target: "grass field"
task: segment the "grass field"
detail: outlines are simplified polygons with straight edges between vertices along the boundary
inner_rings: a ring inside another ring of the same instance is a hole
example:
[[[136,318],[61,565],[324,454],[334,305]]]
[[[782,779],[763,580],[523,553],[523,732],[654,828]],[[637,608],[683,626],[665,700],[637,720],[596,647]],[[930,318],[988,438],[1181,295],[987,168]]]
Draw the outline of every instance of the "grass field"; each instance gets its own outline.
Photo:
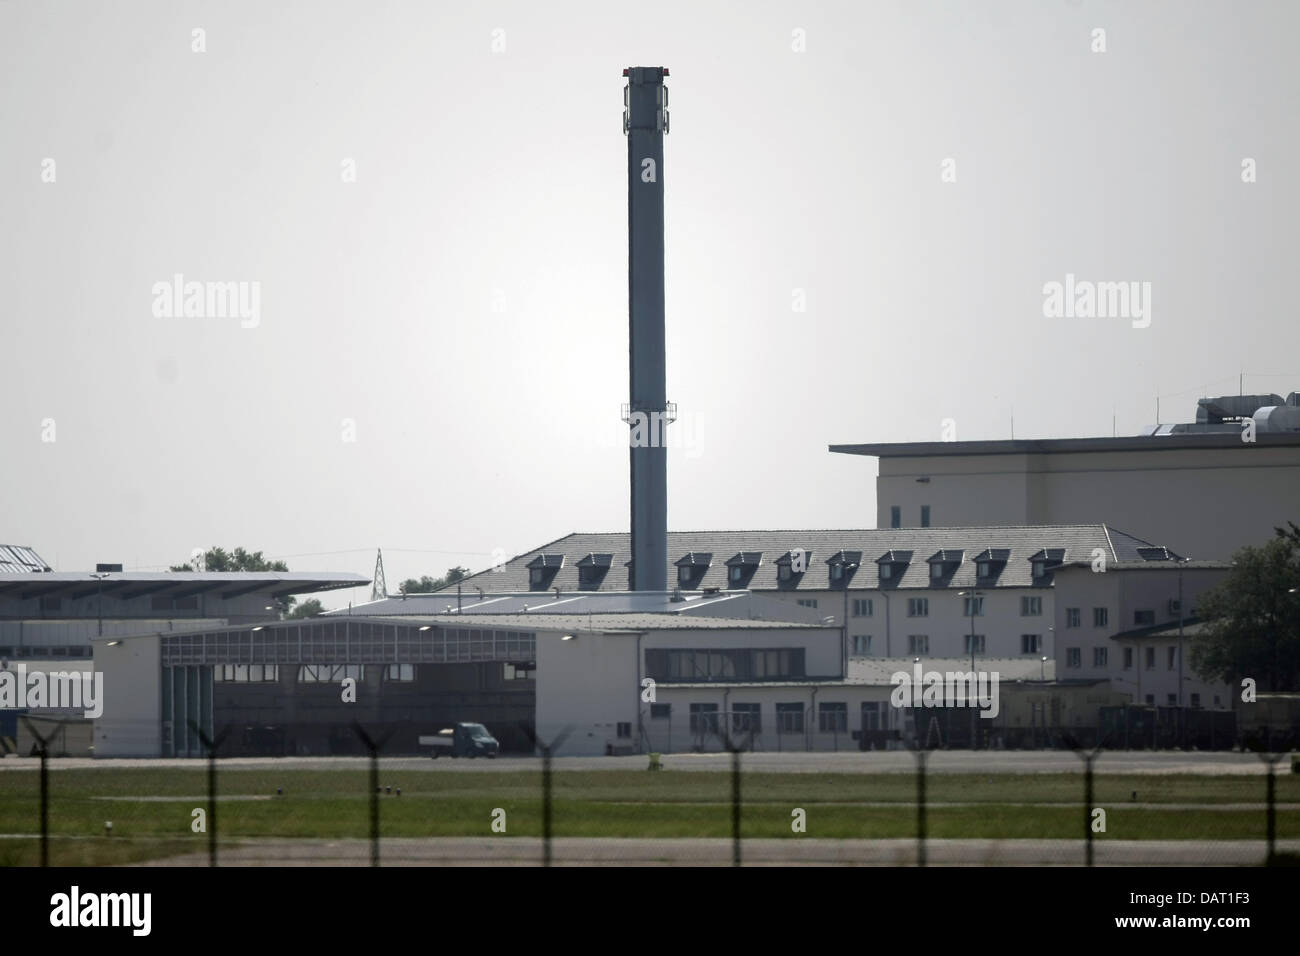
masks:
[[[206,807],[207,772],[197,767],[72,769],[51,774],[51,863],[95,865],[126,862],[205,850],[207,835],[192,831],[193,809]],[[554,774],[553,826],[556,837],[724,838],[731,836],[730,775],[716,772],[574,771]],[[790,825],[795,807],[806,811],[808,837],[870,839],[915,837],[917,828],[915,779],[908,774],[746,773],[743,779],[742,835],[751,838],[797,838]],[[1093,805],[1107,810],[1106,830],[1095,839],[1208,841],[1264,839],[1264,781],[1258,777],[1189,775],[1098,775]],[[218,830],[222,844],[257,838],[364,839],[369,833],[369,778],[364,770],[223,769],[219,779]],[[1083,818],[1081,774],[935,774],[927,780],[927,829],[929,838],[1079,839]],[[380,784],[403,790],[380,798],[383,837],[493,836],[494,810],[505,810],[505,837],[537,837],[541,831],[541,776],[533,772],[440,773],[383,771]],[[23,865],[38,862],[39,776],[25,770],[0,775],[0,865]],[[1300,839],[1300,776],[1282,775],[1277,778],[1277,838]],[[105,821],[113,821],[112,836],[105,836]]]

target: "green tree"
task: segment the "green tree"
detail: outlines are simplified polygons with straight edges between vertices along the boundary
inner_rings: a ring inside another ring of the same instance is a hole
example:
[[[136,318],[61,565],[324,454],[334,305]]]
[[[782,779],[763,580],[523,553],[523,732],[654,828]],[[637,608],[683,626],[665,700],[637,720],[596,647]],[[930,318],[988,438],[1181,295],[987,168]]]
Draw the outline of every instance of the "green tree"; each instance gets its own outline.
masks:
[[[1277,529],[1277,537],[1260,547],[1245,546],[1234,554],[1233,570],[1215,587],[1203,594],[1198,603],[1198,617],[1206,622],[1203,632],[1192,642],[1191,665],[1202,676],[1236,685],[1244,678],[1253,678],[1260,691],[1295,691],[1300,688],[1300,528],[1289,522],[1289,529]]]
[[[304,601],[292,610],[287,616],[290,619],[298,619],[317,616],[325,610],[319,599],[311,598]]]
[[[242,547],[236,547],[231,551],[227,551],[223,548],[215,546],[205,552],[201,561],[201,568],[194,567],[194,561],[170,567],[172,572],[192,572],[199,570],[206,572],[288,572],[289,568],[284,561],[268,561],[261,551],[251,552]],[[283,610],[289,610],[296,602],[296,598],[289,596],[282,600]]]
[[[170,570],[176,572],[190,572],[198,570],[209,572],[287,572],[289,569],[283,561],[267,561],[261,551],[249,552],[242,547],[237,547],[228,553],[224,548],[214,546],[206,551],[201,562],[202,568],[195,568],[191,562],[176,566],[172,566]]]
[[[431,593],[461,581],[470,574],[470,569],[457,566],[449,569],[445,576],[439,578],[435,578],[425,575],[418,579],[410,578],[402,582],[399,589],[401,594]]]

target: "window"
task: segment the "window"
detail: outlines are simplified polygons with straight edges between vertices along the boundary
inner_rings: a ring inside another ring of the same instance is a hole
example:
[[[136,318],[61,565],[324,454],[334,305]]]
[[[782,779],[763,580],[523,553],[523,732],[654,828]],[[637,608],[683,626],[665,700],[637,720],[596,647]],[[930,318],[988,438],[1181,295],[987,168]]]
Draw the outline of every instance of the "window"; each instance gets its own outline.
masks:
[[[872,641],[872,635],[854,635],[852,638],[852,653],[856,656],[869,656],[871,653]]]
[[[893,565],[886,563],[879,564],[879,577],[883,580],[892,578],[893,572]]]
[[[1137,626],[1150,626],[1155,624],[1155,614],[1154,610],[1138,610],[1134,612],[1134,624]]]
[[[930,505],[922,505],[920,511],[920,521],[921,527],[930,527]]]
[[[901,527],[901,506],[891,506],[890,513],[890,528],[897,528]]]
[[[759,703],[737,703],[732,706],[732,732],[737,733],[752,733],[757,734],[761,732],[761,708]]]
[[[632,722],[617,722],[616,733],[618,738],[623,739],[630,738],[632,735]]]
[[[985,653],[985,635],[974,635],[966,634],[964,637],[964,650],[966,654],[971,654],[972,638],[974,645],[974,653],[979,654]]]
[[[1155,698],[1154,694],[1145,694],[1145,702],[1149,705],[1155,705]]]
[[[212,667],[213,677],[214,682],[273,682],[279,680],[278,665],[248,664],[219,664]]]
[[[365,665],[351,664],[303,664],[298,667],[298,681],[306,683],[323,683],[340,682],[349,678],[358,681],[364,680]]]
[[[1093,612],[1093,626],[1099,628],[1108,626],[1108,608],[1104,607],[1094,607]]]
[[[503,680],[519,680],[534,679],[536,666],[535,663],[505,663],[503,666]]]
[[[1080,626],[1081,613],[1079,608],[1066,608],[1066,627],[1071,628],[1075,628]]]
[[[709,733],[718,731],[718,722],[717,717],[718,705],[709,703],[691,703],[689,707],[690,717],[690,732],[695,733]]]
[[[1176,669],[1176,661],[1177,649],[1174,645],[1167,648],[1167,669],[1172,670]]]
[[[385,681],[394,682],[411,682],[415,681],[414,665],[409,663],[387,664],[384,677]]]
[[[1155,647],[1147,647],[1145,650],[1145,665],[1146,669],[1155,669]]]
[[[733,565],[728,569],[729,579],[733,584],[738,583],[743,580],[744,574],[744,568],[740,565]]]
[[[881,722],[881,709],[883,705],[879,702],[862,702],[861,707],[861,730],[866,731],[877,731],[882,729]]]
[[[819,702],[818,709],[819,731],[826,732],[846,733],[848,729],[847,720],[847,704],[840,702]]]
[[[963,617],[979,616],[983,616],[984,612],[984,597],[967,597],[963,599]]]
[[[1177,706],[1177,695],[1174,693],[1168,693],[1167,696],[1167,706]]]
[[[1192,693],[1190,696],[1190,703],[1192,708],[1198,708],[1201,706],[1200,693]]]
[[[50,649],[53,657],[64,657],[68,656],[68,647],[64,646],[55,646]]]
[[[804,704],[797,702],[790,703],[777,703],[775,707],[776,713],[778,733],[802,733],[804,729]]]
[[[1021,637],[1021,654],[1037,654],[1041,651],[1042,641],[1041,635],[1033,634],[1023,634]]]
[[[797,604],[801,606],[815,609],[818,607],[818,603],[817,599],[798,599]]]
[[[872,599],[853,599],[852,604],[852,616],[857,617],[872,616],[873,612],[873,603]]]
[[[908,635],[908,654],[913,655],[929,654],[929,648],[928,635]]]
[[[1081,648],[1075,647],[1071,647],[1067,648],[1066,665],[1069,668],[1081,668]]]
[[[1021,616],[1040,616],[1042,613],[1042,601],[1041,597],[1033,596],[1035,597],[1021,597],[1020,604],[1020,612]]]
[[[797,678],[805,677],[805,648],[769,649],[698,649],[672,648],[668,649],[646,649],[645,656],[647,676],[661,682],[692,682],[741,679],[758,681]]]
[[[1106,668],[1108,659],[1108,647],[1093,647],[1093,666],[1097,668]]]
[[[794,577],[791,563],[786,563],[778,564],[778,580],[785,582],[789,581]]]
[[[653,720],[667,720],[671,719],[671,704],[665,703],[653,703],[650,707],[650,718]]]
[[[977,577],[984,578],[990,577],[992,575],[993,563],[990,561],[979,561],[977,564]]]
[[[1133,648],[1129,647],[1124,648],[1123,661],[1123,668],[1130,671],[1133,667]]]
[[[921,617],[928,616],[928,598],[909,598],[907,613],[909,617]]]

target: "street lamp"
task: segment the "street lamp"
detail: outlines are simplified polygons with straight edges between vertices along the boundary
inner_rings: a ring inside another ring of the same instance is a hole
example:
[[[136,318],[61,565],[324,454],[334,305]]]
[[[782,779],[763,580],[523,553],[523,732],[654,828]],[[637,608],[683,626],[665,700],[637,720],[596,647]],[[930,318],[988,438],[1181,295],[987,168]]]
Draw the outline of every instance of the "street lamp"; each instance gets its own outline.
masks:
[[[104,573],[92,573],[91,576],[97,580],[97,609],[98,625],[97,630],[98,636],[102,636],[102,581],[110,575],[106,572]]]
[[[1047,660],[1046,654],[1040,657],[1040,680],[1045,682],[1045,664]]]
[[[1178,607],[1179,621],[1178,644],[1178,697],[1180,732],[1180,745],[1184,750],[1186,746],[1186,727],[1187,715],[1184,707],[1183,684],[1184,630],[1183,581],[1183,568],[1190,558],[1180,557],[1178,561]]]
[[[977,598],[982,598],[983,592],[976,589],[959,591],[959,595],[967,599],[970,612],[971,626],[969,640],[971,663],[971,679],[970,692],[974,691],[976,679],[975,666],[975,616],[977,605]],[[968,700],[967,704],[971,707],[971,749],[976,750],[976,713],[972,701]]]

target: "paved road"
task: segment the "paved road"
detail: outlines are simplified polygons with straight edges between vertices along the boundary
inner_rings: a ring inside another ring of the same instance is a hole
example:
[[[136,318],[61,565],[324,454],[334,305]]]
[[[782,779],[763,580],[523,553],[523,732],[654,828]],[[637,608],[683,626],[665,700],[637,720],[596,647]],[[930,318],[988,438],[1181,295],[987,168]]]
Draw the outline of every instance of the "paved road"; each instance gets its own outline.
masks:
[[[1115,751],[1102,754],[1094,767],[1099,774],[1264,774],[1263,762],[1251,754],[1223,752],[1137,752]],[[915,758],[906,751],[885,752],[799,753],[756,753],[743,755],[743,766],[747,771],[810,773],[909,773],[915,771]],[[933,751],[927,763],[932,773],[1025,773],[1078,772],[1083,763],[1070,751]],[[386,770],[439,772],[539,771],[542,760],[534,757],[504,757],[495,760],[441,759],[394,757],[380,760]],[[222,769],[270,769],[361,770],[368,765],[365,757],[291,757],[283,758],[233,758],[221,760]],[[202,767],[200,759],[118,759],[60,758],[49,761],[52,770],[133,767]],[[646,756],[623,757],[556,757],[554,767],[558,770],[644,770],[647,764]],[[731,759],[725,754],[667,754],[662,759],[666,769],[678,771],[719,771],[729,769]],[[36,769],[40,760],[29,757],[0,758],[0,771]],[[1284,760],[1278,769],[1287,773],[1290,763]]]
[[[552,844],[553,861],[559,865],[606,866],[689,865],[731,865],[733,844],[727,839],[618,839],[556,838]],[[541,864],[542,850],[540,839],[501,837],[391,838],[380,841],[381,864],[391,866],[524,866]],[[913,865],[916,861],[917,845],[914,839],[850,840],[793,838],[785,839],[748,839],[742,843],[742,862],[748,865]],[[1133,841],[1105,840],[1094,844],[1097,865],[1203,866],[1208,865],[1259,865],[1266,854],[1262,841]],[[1082,840],[966,840],[928,840],[926,850],[929,865],[1082,865],[1085,858]],[[332,866],[369,864],[370,844],[364,840],[266,840],[220,849],[219,863],[229,866]],[[207,866],[207,854],[196,853],[140,864],[146,866]],[[1300,840],[1277,841],[1279,851],[1300,852]]]

